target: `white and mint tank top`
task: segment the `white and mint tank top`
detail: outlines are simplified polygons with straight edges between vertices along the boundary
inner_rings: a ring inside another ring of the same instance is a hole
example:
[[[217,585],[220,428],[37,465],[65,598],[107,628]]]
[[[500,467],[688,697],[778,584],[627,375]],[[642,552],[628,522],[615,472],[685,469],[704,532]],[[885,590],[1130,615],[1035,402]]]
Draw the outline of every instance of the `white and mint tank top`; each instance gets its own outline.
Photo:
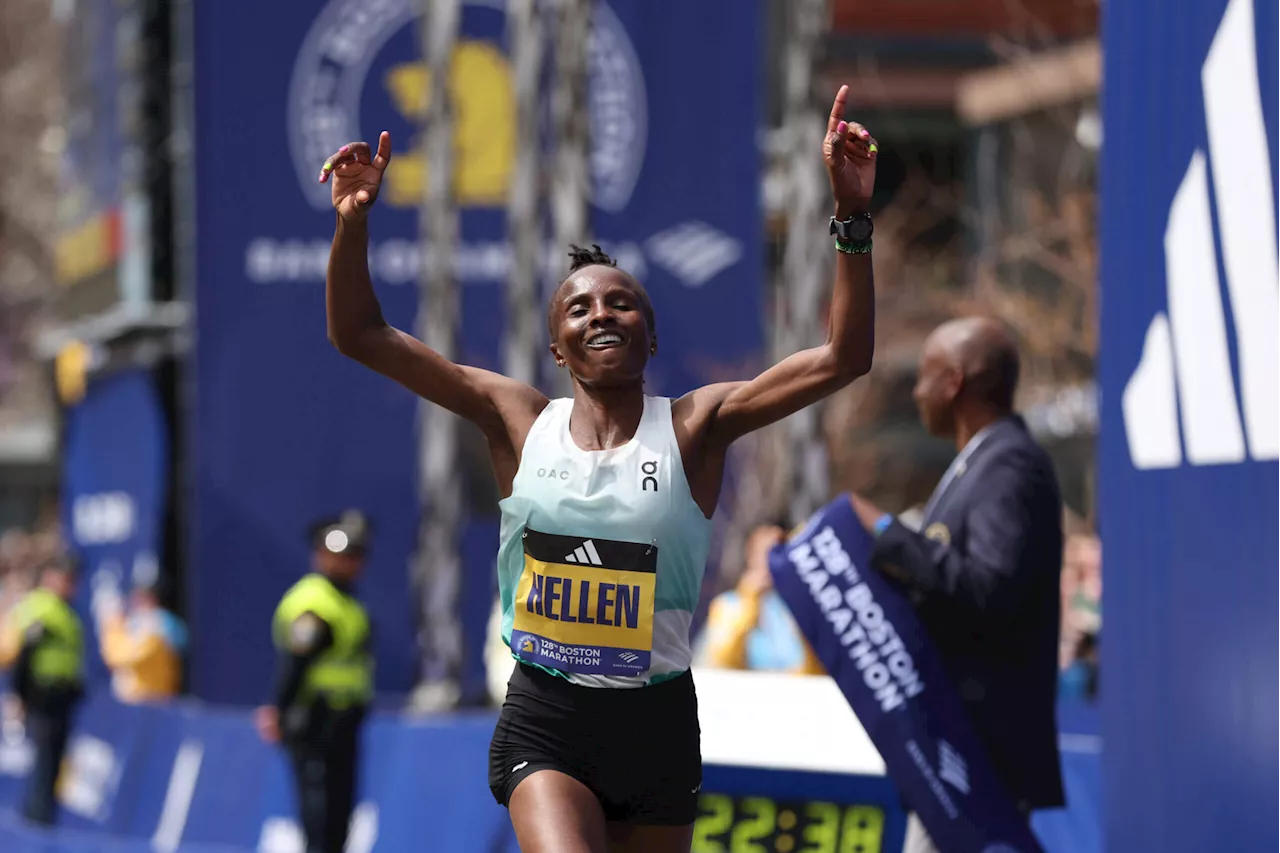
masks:
[[[526,440],[510,497],[500,501],[501,525],[498,571],[503,615],[503,637],[515,657],[584,686],[636,688],[680,675],[691,666],[689,627],[699,594],[710,544],[711,525],[691,495],[673,428],[670,399],[646,396],[643,415],[633,440],[622,446],[604,451],[581,451],[569,434],[572,399],[552,400],[538,417]]]

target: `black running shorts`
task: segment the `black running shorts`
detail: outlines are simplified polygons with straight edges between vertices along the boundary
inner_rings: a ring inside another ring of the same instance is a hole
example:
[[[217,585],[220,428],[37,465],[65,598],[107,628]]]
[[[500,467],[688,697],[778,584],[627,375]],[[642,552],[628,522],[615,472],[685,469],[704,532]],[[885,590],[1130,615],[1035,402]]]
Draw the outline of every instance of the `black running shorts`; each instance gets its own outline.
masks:
[[[517,785],[534,772],[548,768],[567,774],[587,786],[601,802],[607,820],[653,825],[689,825],[696,819],[702,770],[696,694],[690,672],[660,684],[632,689],[582,687],[524,664],[516,664],[490,747],[489,784],[495,799],[505,807]]]

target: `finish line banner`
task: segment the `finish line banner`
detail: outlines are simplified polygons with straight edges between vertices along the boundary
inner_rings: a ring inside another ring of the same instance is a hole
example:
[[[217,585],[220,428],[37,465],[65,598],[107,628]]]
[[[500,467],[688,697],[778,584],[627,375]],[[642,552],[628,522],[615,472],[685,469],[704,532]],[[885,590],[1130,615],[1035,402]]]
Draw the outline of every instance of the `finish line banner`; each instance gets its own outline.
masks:
[[[842,495],[814,515],[802,531],[771,552],[770,566],[776,588],[817,655],[845,697],[884,760],[888,773],[912,810],[918,814],[941,853],[1042,853],[1042,849],[991,767],[959,697],[909,603],[886,580],[870,569],[873,539],[854,515],[848,496]]]

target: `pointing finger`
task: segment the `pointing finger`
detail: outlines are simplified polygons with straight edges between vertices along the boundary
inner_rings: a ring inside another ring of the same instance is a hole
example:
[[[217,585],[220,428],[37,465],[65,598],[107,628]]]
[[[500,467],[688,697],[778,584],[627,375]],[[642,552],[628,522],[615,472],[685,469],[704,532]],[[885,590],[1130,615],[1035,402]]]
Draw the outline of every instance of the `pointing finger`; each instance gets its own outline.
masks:
[[[391,138],[389,132],[383,131],[380,135],[376,155],[373,160],[373,165],[381,171],[386,170],[391,158]]]
[[[829,119],[827,131],[829,134],[837,131],[837,125],[843,119],[849,88],[847,85],[842,85],[838,91],[835,97]]]

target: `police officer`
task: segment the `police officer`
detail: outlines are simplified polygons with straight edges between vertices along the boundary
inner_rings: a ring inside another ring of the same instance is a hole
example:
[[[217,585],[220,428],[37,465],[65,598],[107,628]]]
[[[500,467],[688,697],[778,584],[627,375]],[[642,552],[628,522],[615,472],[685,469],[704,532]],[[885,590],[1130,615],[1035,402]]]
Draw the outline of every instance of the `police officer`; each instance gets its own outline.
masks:
[[[12,666],[12,686],[18,705],[10,711],[25,719],[25,726],[35,750],[35,760],[29,777],[24,809],[24,816],[35,824],[52,825],[56,814],[55,786],[69,734],[73,712],[83,694],[84,646],[82,621],[69,604],[76,588],[76,570],[71,562],[59,558],[43,567],[38,587],[26,595],[11,612],[2,663]]]
[[[342,853],[355,798],[359,731],[372,695],[373,659],[370,649],[370,623],[365,609],[354,596],[353,585],[362,570],[371,525],[362,514],[351,509],[338,518],[323,520],[312,527],[314,569],[286,593],[274,614],[273,639],[281,661],[274,702],[257,711],[257,725],[264,740],[283,743],[290,756],[296,782],[307,853]]]

